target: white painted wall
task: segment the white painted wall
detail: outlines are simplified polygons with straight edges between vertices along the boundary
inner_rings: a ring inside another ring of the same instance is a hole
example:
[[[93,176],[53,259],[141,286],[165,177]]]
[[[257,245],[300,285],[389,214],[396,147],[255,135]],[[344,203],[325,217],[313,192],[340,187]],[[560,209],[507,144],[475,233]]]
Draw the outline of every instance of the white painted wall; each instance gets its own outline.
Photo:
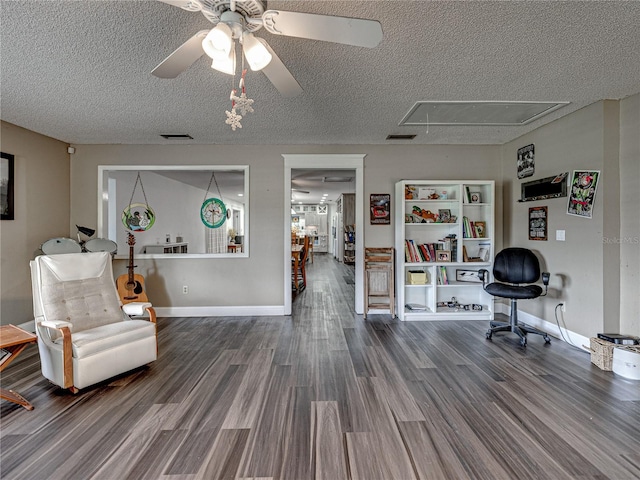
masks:
[[[149,205],[153,209],[156,216],[156,220],[153,226],[147,231],[135,233],[136,238],[135,253],[144,253],[144,245],[165,243],[166,235],[170,236],[171,242],[176,242],[176,235],[181,235],[184,242],[188,242],[189,253],[205,253],[205,227],[200,218],[200,206],[204,200],[205,190],[194,187],[168,178],[150,171],[141,171],[140,176]],[[117,239],[113,239],[118,243],[118,255],[128,255],[127,231],[121,223],[120,214],[129,204],[137,175],[136,171],[111,172],[111,176],[117,179],[116,203],[117,221]],[[144,203],[144,197],[139,183],[133,198],[133,203]],[[171,195],[165,195],[164,192],[171,192]]]

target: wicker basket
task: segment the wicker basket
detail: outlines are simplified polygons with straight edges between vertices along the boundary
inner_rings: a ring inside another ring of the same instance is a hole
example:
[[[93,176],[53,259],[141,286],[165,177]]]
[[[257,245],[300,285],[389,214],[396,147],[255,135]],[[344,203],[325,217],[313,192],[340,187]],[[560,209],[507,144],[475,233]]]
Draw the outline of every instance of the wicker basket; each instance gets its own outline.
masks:
[[[617,344],[595,337],[591,337],[590,340],[591,362],[602,370],[608,371],[612,371],[613,355],[613,351]]]

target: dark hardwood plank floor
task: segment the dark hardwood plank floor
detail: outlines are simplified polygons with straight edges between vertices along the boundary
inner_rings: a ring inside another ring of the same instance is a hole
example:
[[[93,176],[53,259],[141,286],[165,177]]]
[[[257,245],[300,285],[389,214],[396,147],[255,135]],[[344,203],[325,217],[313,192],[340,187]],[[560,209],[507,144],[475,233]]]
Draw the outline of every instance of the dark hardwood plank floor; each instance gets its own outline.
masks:
[[[159,359],[154,363],[74,395],[54,387],[41,377],[36,346],[31,346],[2,374],[2,387],[18,390],[36,406],[32,412],[5,401],[0,405],[1,440],[0,476],[4,479],[48,480],[59,479],[173,479],[405,480],[414,479],[640,479],[640,384],[602,371],[590,364],[589,357],[558,340],[547,346],[541,337],[532,336],[525,350],[519,346],[515,336],[498,334],[490,342],[483,337],[488,322],[466,321],[434,322],[398,322],[385,315],[370,315],[367,320],[353,313],[353,267],[341,265],[328,255],[317,254],[308,268],[308,287],[294,300],[292,317],[159,318]]]

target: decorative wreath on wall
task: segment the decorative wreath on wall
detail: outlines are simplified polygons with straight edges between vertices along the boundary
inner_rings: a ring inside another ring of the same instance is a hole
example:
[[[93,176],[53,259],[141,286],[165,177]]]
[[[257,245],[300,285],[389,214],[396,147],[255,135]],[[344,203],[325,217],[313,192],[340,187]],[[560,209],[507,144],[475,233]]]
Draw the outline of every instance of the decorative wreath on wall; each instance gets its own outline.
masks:
[[[140,175],[140,173],[138,172],[129,203],[123,210],[121,218],[122,222],[126,229],[133,231],[145,231],[149,229],[154,225],[156,217],[153,209],[149,206]],[[133,203],[133,199],[138,183],[140,186],[144,199],[144,203]]]

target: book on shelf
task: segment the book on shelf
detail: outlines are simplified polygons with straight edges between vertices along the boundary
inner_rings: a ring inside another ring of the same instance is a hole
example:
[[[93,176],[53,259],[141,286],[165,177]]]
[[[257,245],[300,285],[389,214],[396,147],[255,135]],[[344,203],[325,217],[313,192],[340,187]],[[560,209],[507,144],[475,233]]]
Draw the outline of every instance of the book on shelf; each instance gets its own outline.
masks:
[[[422,245],[419,245],[420,252],[421,252],[423,257],[425,258],[424,262],[429,262],[433,261],[425,244],[420,244]]]
[[[437,270],[437,283],[440,285],[449,285],[449,279],[448,281],[447,271],[445,266],[440,266]]]
[[[434,262],[437,257],[436,256],[436,249],[434,244],[430,243],[431,244],[427,244],[427,248],[429,249],[429,253],[432,260]]]
[[[457,255],[458,241],[455,234],[451,234],[436,242],[419,244],[414,239],[406,239],[404,249],[406,263],[422,263],[437,262],[437,251],[451,251],[450,263],[459,261]]]
[[[420,256],[416,248],[416,244],[415,244],[414,240],[410,240],[410,246],[412,253],[414,263],[415,262],[420,262],[422,261]]]
[[[486,238],[486,221],[470,221],[466,215],[463,219],[463,238]]]
[[[441,249],[451,251],[451,262],[457,262],[457,247],[458,243],[457,241],[456,234],[450,234],[443,238],[439,240],[439,244],[441,245]]]
[[[413,311],[426,311],[426,306],[422,304],[414,303],[407,303],[405,306],[408,310]]]

